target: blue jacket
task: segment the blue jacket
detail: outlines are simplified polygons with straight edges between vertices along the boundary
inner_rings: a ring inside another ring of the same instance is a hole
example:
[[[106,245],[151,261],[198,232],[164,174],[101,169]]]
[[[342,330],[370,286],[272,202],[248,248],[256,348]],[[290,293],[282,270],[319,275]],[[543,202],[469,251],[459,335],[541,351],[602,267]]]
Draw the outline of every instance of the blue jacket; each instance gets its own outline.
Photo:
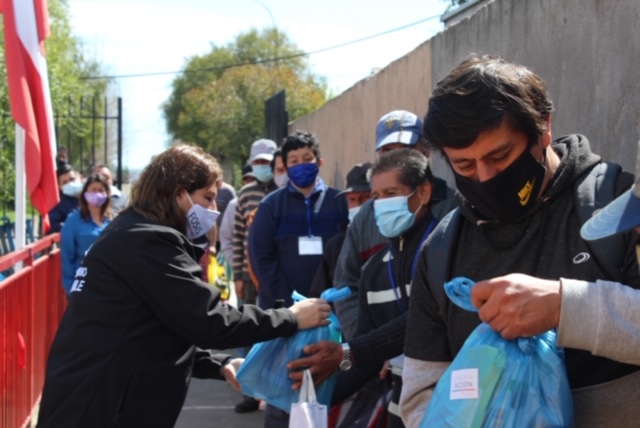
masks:
[[[272,308],[277,299],[283,299],[286,307],[292,304],[291,294],[295,290],[303,295],[307,295],[315,273],[322,259],[322,254],[306,255],[299,255],[299,238],[311,235],[322,238],[323,247],[340,230],[340,226],[348,223],[348,211],[346,199],[338,190],[327,187],[320,178],[308,200],[290,184],[268,195],[260,203],[249,232],[249,259],[259,282],[259,307],[264,308]]]
[[[72,286],[76,271],[80,265],[85,254],[98,237],[104,228],[110,223],[107,218],[100,227],[90,219],[83,219],[80,215],[80,211],[73,211],[67,218],[61,231],[61,251],[62,273],[62,285],[68,295]]]

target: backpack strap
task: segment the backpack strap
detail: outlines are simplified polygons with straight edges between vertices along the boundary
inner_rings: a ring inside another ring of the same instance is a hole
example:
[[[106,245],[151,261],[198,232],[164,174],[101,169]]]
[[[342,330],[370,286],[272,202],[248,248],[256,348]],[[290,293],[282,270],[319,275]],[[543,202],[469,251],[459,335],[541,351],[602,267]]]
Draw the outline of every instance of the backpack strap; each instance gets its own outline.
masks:
[[[595,211],[603,208],[610,202],[616,198],[616,187],[617,179],[622,171],[621,166],[614,163],[602,161],[589,171],[583,174],[575,183],[575,204],[580,223],[583,224],[591,218]],[[586,241],[593,256],[597,263],[608,276],[610,280],[622,282],[623,276],[622,271],[626,247],[624,234],[617,234],[612,236],[594,241]]]
[[[426,248],[428,269],[427,276],[429,289],[438,305],[440,313],[443,317],[446,316],[447,298],[444,289],[444,283],[450,279],[450,274],[454,251],[456,247],[461,228],[463,217],[460,212],[460,208],[455,208],[446,215],[438,224],[429,237],[429,243]]]

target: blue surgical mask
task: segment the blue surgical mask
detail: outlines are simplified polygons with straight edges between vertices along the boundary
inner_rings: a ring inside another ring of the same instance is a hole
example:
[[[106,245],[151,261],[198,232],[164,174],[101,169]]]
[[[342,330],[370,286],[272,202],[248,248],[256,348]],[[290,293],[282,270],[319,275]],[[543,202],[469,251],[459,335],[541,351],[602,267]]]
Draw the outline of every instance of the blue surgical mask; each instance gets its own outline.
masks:
[[[82,191],[83,187],[83,184],[79,181],[72,181],[67,183],[63,186],[61,190],[64,195],[71,197],[78,197]]]
[[[257,180],[263,183],[267,183],[273,179],[273,172],[270,165],[252,165],[252,171],[255,176]]]
[[[388,238],[398,237],[412,226],[415,221],[415,214],[410,211],[408,204],[408,200],[414,192],[409,195],[393,197],[382,199],[376,199],[374,202],[374,212],[377,225],[381,234]]]
[[[297,164],[288,168],[288,176],[292,183],[301,188],[306,188],[314,184],[316,180],[319,171],[319,167],[317,163],[313,162],[314,163],[305,163]]]
[[[349,222],[351,223],[356,214],[358,213],[361,207],[362,206],[356,206],[358,207],[351,208],[349,209],[348,214]]]

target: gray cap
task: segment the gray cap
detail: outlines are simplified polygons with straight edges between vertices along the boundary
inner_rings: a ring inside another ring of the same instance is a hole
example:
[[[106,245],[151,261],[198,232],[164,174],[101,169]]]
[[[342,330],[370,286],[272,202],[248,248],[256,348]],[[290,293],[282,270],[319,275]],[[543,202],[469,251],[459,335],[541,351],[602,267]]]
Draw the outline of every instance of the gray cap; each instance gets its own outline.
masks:
[[[274,141],[267,139],[260,139],[255,141],[252,145],[250,154],[249,163],[253,163],[255,160],[262,159],[266,160],[270,162],[274,159],[274,153],[277,149],[277,145]]]

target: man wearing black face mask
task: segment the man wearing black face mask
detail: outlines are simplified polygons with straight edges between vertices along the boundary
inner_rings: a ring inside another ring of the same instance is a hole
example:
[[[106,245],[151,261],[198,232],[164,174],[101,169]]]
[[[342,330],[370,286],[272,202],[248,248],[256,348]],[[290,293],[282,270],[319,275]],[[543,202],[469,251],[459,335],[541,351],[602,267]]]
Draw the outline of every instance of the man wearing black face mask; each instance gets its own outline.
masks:
[[[519,336],[539,334],[549,329],[549,324],[558,329],[557,345],[567,348],[584,349],[597,355],[632,364],[640,364],[640,291],[616,282],[603,280],[589,281],[562,278],[558,281],[554,280],[541,281],[519,274],[518,282],[529,282],[536,288],[538,296],[531,296],[524,289],[520,294],[527,298],[526,305],[542,306],[543,310],[527,311],[525,305],[504,292],[507,285],[514,280],[512,275],[476,283],[472,291],[472,301],[480,310],[479,317],[497,328],[506,323],[509,327],[500,333],[508,339]],[[581,228],[581,237],[588,241],[607,239],[616,235],[625,235],[637,239],[640,232],[640,141],[636,166],[636,179],[633,187],[593,215]],[[636,259],[640,261],[640,242],[636,247]]]
[[[445,280],[461,276],[480,282],[499,277],[502,292],[521,305],[522,313],[547,310],[543,299],[533,300],[542,296],[548,279],[570,278],[578,280],[616,280],[640,289],[640,276],[634,252],[635,239],[623,240],[619,265],[609,269],[596,259],[598,255],[580,236],[579,200],[575,191],[577,184],[602,164],[601,158],[590,151],[588,139],[580,135],[571,135],[551,140],[551,113],[553,105],[543,80],[524,67],[486,56],[472,56],[453,69],[434,89],[425,120],[425,137],[434,148],[442,151],[452,168],[460,195],[460,208],[449,218],[456,218],[458,240],[446,241],[449,248],[439,249],[452,255]],[[477,313],[465,311],[438,296],[442,284],[429,284],[430,274],[438,270],[429,257],[435,241],[429,241],[419,262],[412,288],[405,352],[401,412],[408,427],[419,424],[436,382],[460,349],[468,336],[481,321]],[[626,426],[640,417],[640,410],[635,404],[640,397],[640,372],[636,366],[616,362],[581,351],[567,349],[565,356],[567,371],[573,394],[576,426]],[[603,176],[616,195],[626,191],[633,181],[630,173]],[[506,337],[511,337],[509,322],[499,323],[501,313],[494,313],[481,318]],[[446,228],[445,218],[433,235]],[[620,273],[621,278],[611,278],[611,270]],[[549,319],[547,329],[553,327],[554,320]]]

